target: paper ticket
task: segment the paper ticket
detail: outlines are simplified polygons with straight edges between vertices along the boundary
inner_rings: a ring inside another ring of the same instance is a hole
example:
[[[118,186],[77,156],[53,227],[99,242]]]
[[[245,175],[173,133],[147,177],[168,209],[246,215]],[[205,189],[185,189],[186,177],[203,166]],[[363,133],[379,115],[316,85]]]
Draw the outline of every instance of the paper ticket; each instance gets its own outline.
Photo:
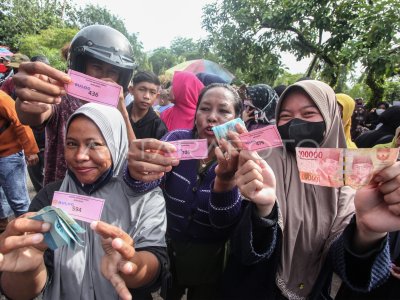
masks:
[[[104,204],[104,199],[81,195],[55,191],[52,202],[52,206],[62,209],[75,219],[90,223],[91,222],[100,220]]]
[[[73,70],[69,70],[68,73],[72,80],[72,82],[66,85],[65,84],[65,89],[68,94],[79,99],[85,100],[85,101],[98,103],[115,107],[118,105],[121,86],[115,83],[104,81],[87,75]]]
[[[276,126],[275,125],[271,125],[261,128],[257,129],[247,133],[239,134],[239,138],[243,144],[244,148],[248,150],[256,151],[268,148],[278,147],[283,145],[282,141]]]
[[[182,160],[199,159],[203,159],[208,157],[208,146],[207,139],[196,139],[192,140],[180,140],[168,142],[176,146],[177,151],[173,153],[166,153],[165,156],[178,158],[178,159]]]

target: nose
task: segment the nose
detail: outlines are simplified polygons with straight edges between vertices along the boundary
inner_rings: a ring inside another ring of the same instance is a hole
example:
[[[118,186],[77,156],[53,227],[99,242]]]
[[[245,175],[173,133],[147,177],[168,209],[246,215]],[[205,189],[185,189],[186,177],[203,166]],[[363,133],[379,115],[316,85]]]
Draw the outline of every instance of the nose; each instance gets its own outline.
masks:
[[[216,112],[212,111],[211,110],[207,118],[207,119],[209,123],[213,123],[217,122],[217,116]]]
[[[75,155],[75,159],[78,161],[82,161],[90,159],[89,158],[89,154],[88,156],[89,148],[86,146],[80,146],[76,151]]]

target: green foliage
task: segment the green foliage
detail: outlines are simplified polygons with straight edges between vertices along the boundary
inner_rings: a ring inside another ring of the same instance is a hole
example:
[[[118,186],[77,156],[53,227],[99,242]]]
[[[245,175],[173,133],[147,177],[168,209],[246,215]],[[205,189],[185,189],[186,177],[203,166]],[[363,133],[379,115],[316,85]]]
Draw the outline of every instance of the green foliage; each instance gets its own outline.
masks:
[[[296,74],[292,74],[286,71],[285,71],[277,77],[273,86],[282,85],[290,85],[294,83],[298,80],[304,76],[304,74],[300,73]]]
[[[168,69],[179,63],[178,59],[177,61],[177,56],[173,54],[172,50],[164,47],[160,47],[162,48],[158,48],[152,52],[149,58],[149,62],[152,66],[153,72],[158,75],[162,74]]]
[[[45,0],[2,0],[0,6],[0,44],[6,45],[10,47],[13,52],[18,51],[20,45],[19,42],[24,35],[38,34],[42,30],[52,26],[61,26],[62,22],[59,16],[61,15],[62,8],[57,1]]]
[[[386,0],[365,1],[341,0],[223,0],[206,6],[203,15],[203,26],[210,34],[210,40],[217,54],[249,80],[263,81],[261,75],[270,79],[275,79],[281,71],[280,60],[280,52],[287,51],[295,55],[298,60],[311,56],[315,58],[306,75],[327,82],[338,91],[346,90],[347,75],[353,69],[356,62],[361,61],[366,71],[365,81],[372,91],[371,101],[382,99],[385,80],[400,73],[399,21],[400,9],[400,1]]]
[[[385,85],[384,101],[386,101],[390,103],[393,103],[393,101],[400,101],[400,82],[398,81],[387,81]]]
[[[26,35],[20,39],[20,52],[25,54],[29,57],[32,57],[36,55],[45,55],[49,60],[51,65],[56,68],[60,70],[66,70],[66,61],[62,58],[60,50],[65,43],[69,42],[78,31],[78,28],[60,28],[52,27],[42,31],[38,34],[34,35]]]

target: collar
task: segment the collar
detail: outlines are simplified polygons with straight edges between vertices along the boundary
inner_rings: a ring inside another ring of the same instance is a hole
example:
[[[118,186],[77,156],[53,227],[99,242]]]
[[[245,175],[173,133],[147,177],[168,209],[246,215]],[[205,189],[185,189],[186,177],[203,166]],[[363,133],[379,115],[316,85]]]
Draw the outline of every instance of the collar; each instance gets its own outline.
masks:
[[[111,167],[97,179],[94,183],[90,184],[82,184],[77,178],[74,174],[73,172],[68,169],[68,174],[79,187],[86,193],[90,195],[91,194],[102,187],[110,181],[110,180],[113,176],[113,172],[112,167]]]

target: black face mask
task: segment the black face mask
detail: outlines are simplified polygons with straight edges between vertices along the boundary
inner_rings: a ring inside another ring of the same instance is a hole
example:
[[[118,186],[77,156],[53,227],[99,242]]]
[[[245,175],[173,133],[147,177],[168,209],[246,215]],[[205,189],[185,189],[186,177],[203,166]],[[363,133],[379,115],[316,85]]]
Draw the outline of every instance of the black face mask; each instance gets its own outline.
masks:
[[[326,128],[324,121],[318,122],[311,122],[296,118],[283,125],[278,126],[278,130],[284,143],[287,150],[295,152],[295,147],[305,147],[314,148],[318,147],[323,140]]]

